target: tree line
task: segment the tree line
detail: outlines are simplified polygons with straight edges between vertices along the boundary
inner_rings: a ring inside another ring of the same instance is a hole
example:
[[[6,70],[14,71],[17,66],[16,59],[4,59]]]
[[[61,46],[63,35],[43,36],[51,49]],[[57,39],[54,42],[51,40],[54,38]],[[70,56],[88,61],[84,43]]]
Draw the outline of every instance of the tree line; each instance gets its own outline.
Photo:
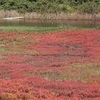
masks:
[[[88,13],[96,13],[100,12],[100,0],[0,0],[0,10],[18,10],[16,11],[23,13],[28,12],[32,12],[47,13],[62,13],[60,12],[69,13],[77,12]]]

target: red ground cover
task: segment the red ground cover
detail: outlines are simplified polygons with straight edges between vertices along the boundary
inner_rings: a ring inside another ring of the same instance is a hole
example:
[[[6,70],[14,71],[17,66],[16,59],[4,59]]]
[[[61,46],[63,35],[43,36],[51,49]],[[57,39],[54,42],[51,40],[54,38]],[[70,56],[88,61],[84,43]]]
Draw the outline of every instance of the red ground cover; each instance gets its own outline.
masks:
[[[69,30],[68,31],[55,33],[55,32],[50,33],[46,34],[38,34],[23,32],[0,32],[0,100],[100,100],[100,30],[72,30],[74,31]]]

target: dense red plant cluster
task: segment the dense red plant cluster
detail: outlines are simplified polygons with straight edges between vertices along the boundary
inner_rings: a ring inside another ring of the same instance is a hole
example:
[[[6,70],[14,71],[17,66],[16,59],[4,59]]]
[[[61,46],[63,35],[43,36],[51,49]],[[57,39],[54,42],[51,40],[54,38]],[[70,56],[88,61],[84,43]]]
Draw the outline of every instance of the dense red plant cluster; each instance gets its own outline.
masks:
[[[100,80],[99,71],[98,73],[96,69],[90,71],[97,72],[97,76],[93,76],[92,72],[87,73],[90,74],[85,78],[86,80],[88,76],[88,80],[84,82],[80,79],[76,78],[77,79],[73,78],[77,72],[78,68],[82,69],[79,67],[77,67],[72,70],[67,70],[73,65],[84,65],[82,70],[78,71],[83,71],[86,66],[86,65],[90,64],[89,67],[92,63],[92,68],[95,67],[99,69],[100,61],[100,30],[72,30],[74,31],[69,30],[69,31],[55,33],[41,34],[37,34],[21,32],[0,32],[0,100],[100,100]],[[70,74],[71,72],[71,76],[66,76],[66,74]],[[70,78],[70,80],[67,80],[67,78]],[[63,76],[63,73],[67,73],[65,74]]]

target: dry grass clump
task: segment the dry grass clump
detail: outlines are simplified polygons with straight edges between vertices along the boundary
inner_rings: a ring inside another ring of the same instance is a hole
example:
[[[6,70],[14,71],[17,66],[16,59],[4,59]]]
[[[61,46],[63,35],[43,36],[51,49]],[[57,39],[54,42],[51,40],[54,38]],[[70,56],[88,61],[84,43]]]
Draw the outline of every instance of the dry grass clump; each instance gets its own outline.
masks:
[[[47,19],[51,20],[55,19],[53,20],[57,19],[56,20],[60,19],[71,20],[100,20],[100,13],[96,14],[92,14],[82,13],[81,14],[76,12],[74,13],[62,13],[64,12],[60,13],[39,13],[35,12],[27,13],[29,12],[25,13],[20,13],[14,10],[8,11],[0,10],[0,18],[11,17],[15,17],[22,16],[26,19],[45,19],[49,20]]]

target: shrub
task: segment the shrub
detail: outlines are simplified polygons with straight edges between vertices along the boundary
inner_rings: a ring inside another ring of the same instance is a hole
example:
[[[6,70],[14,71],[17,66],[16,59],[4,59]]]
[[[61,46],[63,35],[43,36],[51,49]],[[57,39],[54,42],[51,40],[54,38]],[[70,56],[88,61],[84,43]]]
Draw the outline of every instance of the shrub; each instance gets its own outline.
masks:
[[[95,2],[85,2],[87,3],[82,3],[84,4],[80,5],[78,10],[80,10],[82,12],[92,14],[90,13],[94,14],[92,13],[98,13],[100,10],[99,4],[98,4]]]
[[[7,10],[17,10],[17,11],[22,13],[29,12],[49,12],[51,13],[58,12],[56,13],[61,12],[68,12],[66,13],[70,12],[70,13],[74,12],[78,10],[82,12],[89,13],[96,13],[100,11],[100,2],[99,0],[93,1],[89,1],[81,2],[78,0],[0,0],[0,9]]]

